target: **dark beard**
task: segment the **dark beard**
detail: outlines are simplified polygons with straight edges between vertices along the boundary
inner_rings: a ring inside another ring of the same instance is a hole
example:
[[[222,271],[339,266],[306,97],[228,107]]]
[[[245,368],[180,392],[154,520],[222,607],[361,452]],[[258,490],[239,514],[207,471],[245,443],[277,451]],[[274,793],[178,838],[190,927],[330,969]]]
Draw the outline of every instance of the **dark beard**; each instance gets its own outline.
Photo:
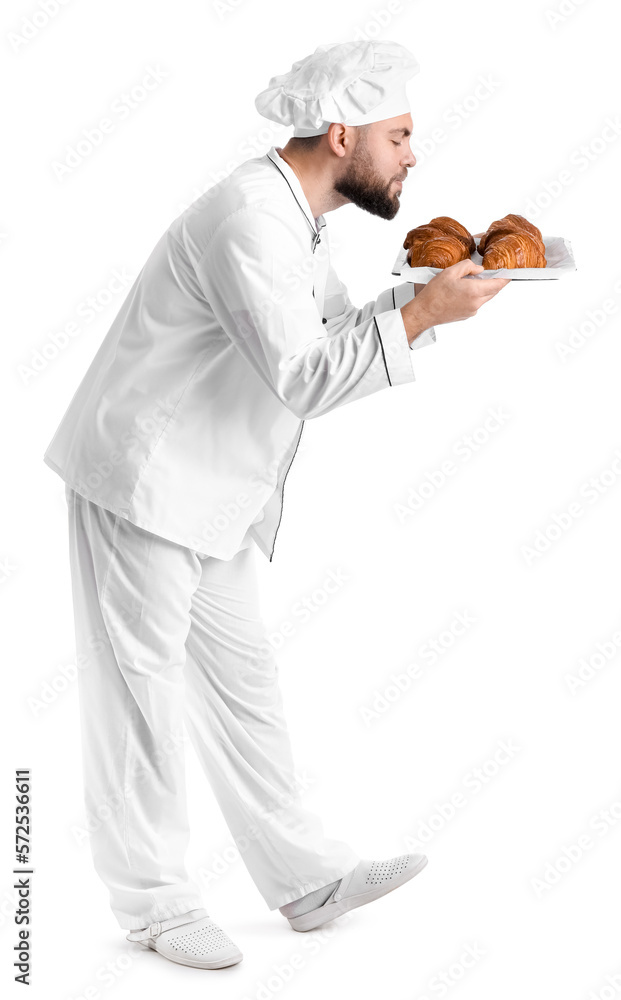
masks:
[[[388,220],[394,218],[400,207],[399,199],[397,194],[390,196],[389,189],[393,179],[386,185],[375,172],[372,161],[362,139],[359,139],[354,156],[346,173],[335,181],[334,189],[353,203],[364,210]]]

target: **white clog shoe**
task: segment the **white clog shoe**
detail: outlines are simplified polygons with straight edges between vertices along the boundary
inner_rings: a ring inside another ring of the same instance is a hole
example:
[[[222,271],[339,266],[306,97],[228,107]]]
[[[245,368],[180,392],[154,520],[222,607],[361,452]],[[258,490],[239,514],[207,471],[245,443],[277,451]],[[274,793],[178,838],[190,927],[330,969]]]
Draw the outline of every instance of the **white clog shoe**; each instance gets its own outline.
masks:
[[[352,909],[366,904],[386,894],[407,882],[424,868],[428,861],[427,856],[420,854],[407,854],[380,861],[361,860],[356,867],[342,878],[325,902],[320,906],[297,916],[287,916],[287,904],[279,909],[287,918],[295,931],[308,931],[317,927]]]
[[[220,969],[240,962],[243,956],[238,947],[224,931],[200,908],[178,916],[155,922],[143,929],[129,932],[126,937],[128,941],[136,941],[144,947],[153,949],[166,958],[177,963],[201,969]]]

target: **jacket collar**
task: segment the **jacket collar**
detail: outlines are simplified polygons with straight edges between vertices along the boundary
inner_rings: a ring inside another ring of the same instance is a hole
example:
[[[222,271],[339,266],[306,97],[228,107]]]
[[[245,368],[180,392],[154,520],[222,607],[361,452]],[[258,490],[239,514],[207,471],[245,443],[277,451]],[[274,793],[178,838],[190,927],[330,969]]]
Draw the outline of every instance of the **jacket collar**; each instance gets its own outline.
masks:
[[[315,236],[320,232],[326,224],[323,214],[317,217],[316,224],[314,219],[313,214],[298,177],[291,167],[278,153],[275,146],[272,146],[266,155],[275,165],[280,171],[287,182],[300,208],[306,217],[312,229]]]

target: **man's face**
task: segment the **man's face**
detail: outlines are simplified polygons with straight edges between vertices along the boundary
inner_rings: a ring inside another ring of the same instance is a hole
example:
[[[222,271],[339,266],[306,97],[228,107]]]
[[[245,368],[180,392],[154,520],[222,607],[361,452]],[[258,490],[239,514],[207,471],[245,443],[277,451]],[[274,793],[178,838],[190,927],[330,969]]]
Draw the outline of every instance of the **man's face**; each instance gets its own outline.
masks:
[[[356,145],[341,176],[334,182],[335,190],[362,209],[389,220],[395,216],[400,207],[399,198],[402,186],[398,183],[405,180],[408,168],[417,164],[409,143],[412,127],[411,114],[404,115],[371,124],[366,130],[359,130]]]

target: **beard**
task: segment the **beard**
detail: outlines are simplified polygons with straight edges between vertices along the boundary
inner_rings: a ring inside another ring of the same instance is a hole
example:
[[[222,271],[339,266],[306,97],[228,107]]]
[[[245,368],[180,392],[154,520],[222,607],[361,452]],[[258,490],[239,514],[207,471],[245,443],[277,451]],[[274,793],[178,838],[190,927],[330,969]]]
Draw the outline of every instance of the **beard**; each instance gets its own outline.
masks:
[[[376,173],[370,153],[363,139],[359,138],[351,161],[345,173],[334,182],[334,189],[360,208],[388,220],[393,219],[400,207],[398,193],[391,195],[389,191],[394,178],[387,183]]]

